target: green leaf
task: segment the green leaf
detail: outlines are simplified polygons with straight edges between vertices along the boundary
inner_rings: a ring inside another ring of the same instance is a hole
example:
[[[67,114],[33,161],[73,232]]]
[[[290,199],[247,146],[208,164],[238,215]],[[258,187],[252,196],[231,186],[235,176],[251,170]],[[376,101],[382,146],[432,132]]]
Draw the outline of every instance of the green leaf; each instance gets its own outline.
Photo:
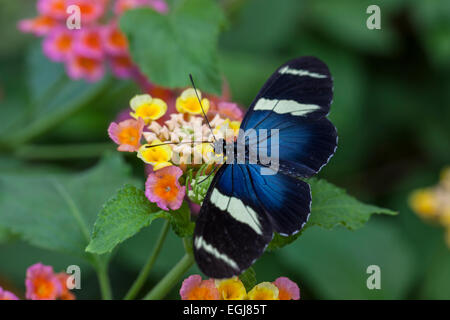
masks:
[[[183,238],[192,236],[194,231],[195,223],[191,221],[190,209],[187,203],[183,202],[182,206],[178,210],[169,212],[168,216],[170,219],[172,228],[178,236]]]
[[[195,224],[190,219],[190,213],[189,206],[185,203],[177,210],[168,212],[161,209],[147,199],[144,192],[131,185],[126,185],[111,199],[105,204],[98,217],[95,223],[90,242],[86,249],[87,252],[102,254],[110,252],[119,244],[130,238],[136,234],[143,228],[149,226],[155,219],[160,218],[168,219],[171,223],[172,228],[177,235],[181,237],[192,236]]]
[[[268,248],[272,250],[280,248],[296,240],[305,229],[312,226],[319,226],[326,229],[331,229],[336,226],[341,225],[350,230],[355,230],[363,226],[369,219],[371,215],[376,213],[381,214],[395,215],[397,213],[391,210],[382,208],[376,206],[365,204],[361,202],[349,195],[343,190],[323,180],[315,179],[309,179],[307,182],[311,185],[312,199],[311,214],[307,223],[302,230],[303,231],[292,236],[286,237],[276,234],[273,239]]]
[[[145,196],[144,192],[131,185],[127,185],[118,191],[117,195],[108,201],[104,206],[96,220],[90,242],[86,249],[89,252],[99,254],[110,252],[120,243],[133,236],[143,228],[151,224],[154,219],[165,216],[162,210],[148,200]]]
[[[256,274],[255,270],[251,267],[250,268],[240,275],[239,278],[241,280],[244,285],[247,292],[248,292],[255,286],[257,281],[256,278]]]
[[[338,225],[342,225],[348,229],[353,230],[360,228],[367,222],[372,214],[376,213],[381,214],[395,215],[398,213],[388,209],[382,208],[372,205],[364,204],[348,194],[343,190],[323,180],[315,179],[307,180],[311,187],[313,203],[312,206],[312,213],[306,227],[317,225],[327,229],[330,229]]]
[[[222,78],[218,65],[217,49],[218,37],[221,26],[224,22],[224,15],[215,1],[207,0],[192,0],[188,1],[178,1],[172,6],[169,14],[160,14],[149,8],[143,8],[127,11],[120,20],[120,26],[130,42],[130,51],[134,62],[139,66],[141,71],[153,82],[162,86],[173,88],[186,86],[190,85],[188,74],[192,74],[200,89],[212,93],[220,93],[221,89]]]
[[[119,156],[107,156],[96,167],[81,173],[63,175],[41,174],[32,175],[2,174],[0,181],[0,225],[17,234],[32,245],[42,248],[71,254],[77,256],[90,259],[91,255],[86,253],[85,249],[90,239],[89,233],[97,215],[105,201],[121,186],[126,182],[130,182],[129,176],[130,172],[129,168]]]

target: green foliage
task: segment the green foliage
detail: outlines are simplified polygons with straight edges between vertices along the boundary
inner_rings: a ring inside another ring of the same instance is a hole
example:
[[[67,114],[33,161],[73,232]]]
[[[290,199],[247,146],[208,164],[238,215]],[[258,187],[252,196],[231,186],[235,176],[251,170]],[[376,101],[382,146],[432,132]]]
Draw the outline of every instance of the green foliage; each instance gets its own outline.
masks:
[[[178,210],[168,212],[161,209],[147,199],[143,191],[131,185],[126,185],[111,199],[106,203],[98,216],[94,226],[90,242],[86,249],[87,252],[102,254],[110,252],[119,244],[138,233],[141,229],[150,225],[152,221],[158,218],[163,218],[169,220],[174,231],[179,237],[187,237],[192,235],[194,227],[194,223],[190,221],[190,213],[188,205],[185,202]]]
[[[437,243],[437,249],[432,252],[432,258],[425,273],[425,276],[423,285],[420,289],[419,296],[424,299],[450,299],[450,289],[448,285],[443,285],[450,283],[450,259],[449,248],[447,248],[443,242],[443,237],[441,237],[439,243]]]
[[[311,213],[308,221],[302,230],[312,226],[319,226],[326,229],[331,229],[336,226],[340,225],[350,230],[355,230],[362,227],[369,219],[371,215],[376,213],[381,214],[395,215],[397,213],[391,210],[365,204],[348,195],[345,191],[323,180],[315,179],[309,179],[308,182],[311,186],[312,200]],[[277,233],[267,249],[272,250],[280,248],[294,241],[301,233],[285,238]]]
[[[194,177],[193,173],[193,169],[190,169],[187,174],[186,183],[185,183],[188,196],[191,201],[197,204],[201,205],[205,197],[211,183],[214,177],[214,174],[206,174],[207,168],[211,166],[204,163],[198,170]]]
[[[100,213],[95,223],[90,242],[86,249],[90,253],[103,254],[112,251],[116,245],[135,235],[140,229],[149,225],[154,219],[164,216],[163,210],[159,209],[156,205],[152,203],[147,199],[142,191],[131,185],[127,185],[118,191],[117,195],[115,196],[106,203]]]
[[[84,249],[89,241],[89,233],[94,221],[104,202],[121,186],[126,182],[130,181],[128,168],[119,156],[107,156],[96,167],[79,174],[52,175],[48,174],[32,175],[4,174],[0,179],[0,225],[17,234],[29,243],[38,247],[68,253],[80,257],[89,258]]]
[[[276,252],[276,256],[272,256],[271,260],[279,260],[283,266],[277,273],[288,274],[293,273],[298,275],[302,285],[309,288],[314,295],[323,299],[398,299],[406,296],[417,275],[413,251],[399,229],[393,224],[387,221],[377,221],[375,219],[362,228],[351,233],[339,227],[331,231],[318,228],[313,228],[304,234],[301,240]],[[378,265],[381,270],[381,290],[369,290],[365,284],[369,275],[366,268],[371,265]]]
[[[6,228],[0,226],[0,244],[2,243],[6,243],[14,239],[15,237],[13,233],[11,232]]]
[[[257,283],[256,274],[255,270],[251,267],[248,269],[239,276],[239,278],[242,282],[244,285],[247,292],[249,292],[256,284]]]
[[[222,80],[221,74],[218,68],[217,46],[219,31],[224,22],[224,16],[220,9],[214,1],[206,0],[192,0],[190,1],[176,1],[172,6],[169,14],[164,15],[147,8],[132,10],[125,13],[120,22],[121,29],[125,32],[130,43],[130,49],[133,59],[138,65],[143,73],[149,77],[154,83],[171,88],[181,87],[190,85],[188,74],[192,74],[198,86],[202,90],[213,93],[220,93]]]
[[[26,142],[34,138],[49,128],[59,125],[60,121],[70,116],[80,109],[86,106],[94,99],[104,92],[110,81],[107,77],[101,81],[94,84],[87,83],[83,81],[71,81],[65,74],[63,65],[53,63],[43,56],[40,46],[33,46],[30,51],[28,58],[28,64],[30,72],[28,79],[29,100],[28,102],[15,99],[11,101],[7,101],[7,109],[3,110],[5,114],[0,120],[6,123],[0,127],[0,133],[5,133],[0,136],[0,143],[6,144],[14,146],[21,143]],[[11,122],[10,114],[13,120]],[[10,115],[6,115],[7,111]]]
[[[165,217],[170,220],[173,231],[180,237],[183,238],[192,236],[194,231],[195,223],[191,221],[190,209],[187,203],[185,201],[178,210],[174,211],[170,211]]]
[[[319,30],[330,39],[334,39],[357,50],[368,51],[366,52],[384,54],[390,53],[397,47],[396,36],[397,36],[392,27],[390,18],[397,9],[399,1],[390,1],[390,3],[382,3],[379,1],[371,1],[367,0],[354,2],[347,0],[338,2],[331,0],[323,0],[319,1],[309,1],[309,7],[302,13],[308,24],[312,25]],[[381,9],[381,32],[370,30],[366,27],[366,19],[370,16],[366,13],[366,9],[373,4],[379,5]]]
[[[417,2],[416,6],[413,9],[413,18],[418,26],[417,30],[419,34],[420,39],[425,46],[428,55],[437,68],[444,67],[447,71],[450,66],[450,63],[448,58],[450,54],[450,40],[448,36],[450,29],[450,2],[443,0],[437,0],[433,1],[423,1]]]

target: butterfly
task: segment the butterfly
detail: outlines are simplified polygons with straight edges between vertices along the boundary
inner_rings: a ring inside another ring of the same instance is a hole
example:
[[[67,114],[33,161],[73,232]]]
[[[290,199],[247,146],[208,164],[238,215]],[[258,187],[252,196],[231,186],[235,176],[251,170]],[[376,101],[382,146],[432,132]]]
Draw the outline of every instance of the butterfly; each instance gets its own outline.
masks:
[[[326,117],[329,112],[333,94],[333,83],[330,72],[324,63],[315,57],[300,57],[286,63],[276,70],[264,85],[252,103],[241,124],[241,130],[255,129],[258,139],[245,140],[246,145],[258,146],[261,128],[270,131],[277,128],[278,135],[276,139],[268,133],[265,137],[268,143],[276,144],[278,148],[278,170],[264,175],[260,169],[268,167],[259,162],[237,161],[237,155],[219,168],[213,179],[207,192],[197,219],[193,239],[194,257],[201,271],[209,277],[219,279],[239,275],[248,268],[261,256],[273,237],[274,232],[284,236],[292,235],[300,231],[307,221],[311,210],[311,192],[309,184],[300,179],[314,176],[330,160],[337,147],[337,135],[336,128]],[[237,142],[233,142],[232,148],[236,149]]]

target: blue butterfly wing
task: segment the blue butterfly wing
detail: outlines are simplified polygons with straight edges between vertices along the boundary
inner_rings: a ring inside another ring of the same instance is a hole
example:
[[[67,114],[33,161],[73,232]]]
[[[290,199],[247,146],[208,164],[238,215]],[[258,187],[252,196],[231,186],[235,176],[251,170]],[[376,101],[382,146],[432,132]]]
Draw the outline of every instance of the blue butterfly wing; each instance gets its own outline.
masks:
[[[292,235],[300,231],[307,221],[310,215],[311,197],[310,187],[306,182],[290,176],[282,174],[269,175],[261,173],[262,166],[250,164],[246,166],[253,188],[254,193],[257,198],[259,207],[262,208],[260,212],[268,218],[272,227],[273,231],[285,236]]]
[[[271,223],[268,217],[264,214],[255,194],[249,173],[245,165],[233,164],[229,165],[225,164],[219,170],[215,176],[204,200],[196,224],[194,235],[194,255],[199,267],[207,276],[218,279],[231,277],[241,273],[253,264],[254,260],[261,255],[272,238],[273,234]]]
[[[216,279],[227,278],[238,275],[251,266],[254,262],[264,251],[273,236],[273,231],[286,235],[299,231],[307,221],[310,211],[311,195],[309,185],[302,181],[286,175],[260,175],[260,165],[226,164],[219,169],[203,202],[196,224],[194,235],[194,256],[201,271],[208,276]]]
[[[253,102],[241,125],[242,130],[255,129],[256,135],[253,141],[247,142],[269,154],[272,146],[278,147],[279,170],[267,175],[267,171],[263,175],[261,170],[272,170],[260,164],[226,164],[221,167],[212,182],[204,201],[197,220],[194,235],[194,254],[198,265],[205,274],[213,278],[227,278],[241,273],[251,265],[261,255],[272,238],[274,231],[284,235],[290,235],[299,231],[307,221],[310,212],[311,196],[309,185],[297,178],[311,176],[317,173],[328,161],[335,151],[337,143],[336,129],[327,118],[332,97],[332,78],[324,62],[312,57],[303,57],[289,62],[282,66],[271,76]],[[266,138],[267,145],[262,145],[258,129],[265,129],[269,132]],[[278,129],[277,134],[272,135],[271,129]]]
[[[329,112],[332,96],[332,78],[326,65],[318,59],[313,57],[303,57],[291,61],[280,67],[269,79],[253,102],[240,127],[244,130],[255,129],[257,140],[249,142],[256,144],[260,138],[260,129],[265,129],[269,131],[273,129],[279,129],[276,142],[268,132],[267,147],[269,151],[272,145],[278,146],[280,172],[296,177],[310,177],[318,172],[329,160],[336,150],[337,142],[337,133],[333,124],[325,117]]]

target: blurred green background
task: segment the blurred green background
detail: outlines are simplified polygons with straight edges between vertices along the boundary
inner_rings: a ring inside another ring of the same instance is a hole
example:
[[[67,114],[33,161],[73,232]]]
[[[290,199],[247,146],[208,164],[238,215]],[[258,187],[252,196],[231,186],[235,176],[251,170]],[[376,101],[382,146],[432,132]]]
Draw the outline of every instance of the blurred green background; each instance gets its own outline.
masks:
[[[305,55],[317,56],[328,64],[334,79],[334,100],[330,117],[338,129],[339,146],[336,154],[320,175],[361,200],[399,211],[399,216],[373,217],[366,226],[354,232],[338,228],[330,231],[312,227],[295,242],[279,251],[265,254],[255,266],[258,281],[271,281],[280,276],[288,276],[299,284],[304,299],[450,299],[450,250],[445,246],[442,228],[424,223],[408,208],[407,199],[412,190],[437,183],[441,168],[450,164],[450,2],[446,0],[337,1],[324,0],[229,0],[220,2],[228,18],[228,24],[220,39],[220,64],[231,88],[232,100],[248,106],[264,82],[277,67],[288,59]],[[78,172],[95,164],[103,150],[115,148],[107,139],[106,129],[115,116],[139,90],[133,82],[108,79],[94,85],[66,80],[62,65],[48,62],[42,55],[39,40],[16,30],[17,20],[35,15],[35,1],[0,1],[0,141],[14,142],[19,148],[2,145],[0,156],[0,174],[32,174]],[[75,292],[78,297],[85,299],[98,297],[97,279],[91,267],[80,259],[35,248],[0,228],[0,285],[23,294],[26,267],[39,261],[52,265],[59,271],[71,264],[82,266],[82,290]],[[115,297],[122,297],[146,259],[158,234],[162,222],[158,221],[121,246],[114,254],[110,271]],[[170,234],[148,285],[156,282],[183,254],[181,242],[174,234]],[[381,30],[368,30],[366,8],[373,3],[381,7]],[[366,268],[373,264],[381,266],[381,290],[368,290]],[[133,165],[135,176],[143,181],[143,171],[138,162],[129,156],[126,161]],[[61,144],[75,146],[62,154],[50,146]],[[78,153],[76,145],[90,143],[93,149]],[[169,297],[178,299],[177,288]],[[200,272],[194,266],[192,273]]]

